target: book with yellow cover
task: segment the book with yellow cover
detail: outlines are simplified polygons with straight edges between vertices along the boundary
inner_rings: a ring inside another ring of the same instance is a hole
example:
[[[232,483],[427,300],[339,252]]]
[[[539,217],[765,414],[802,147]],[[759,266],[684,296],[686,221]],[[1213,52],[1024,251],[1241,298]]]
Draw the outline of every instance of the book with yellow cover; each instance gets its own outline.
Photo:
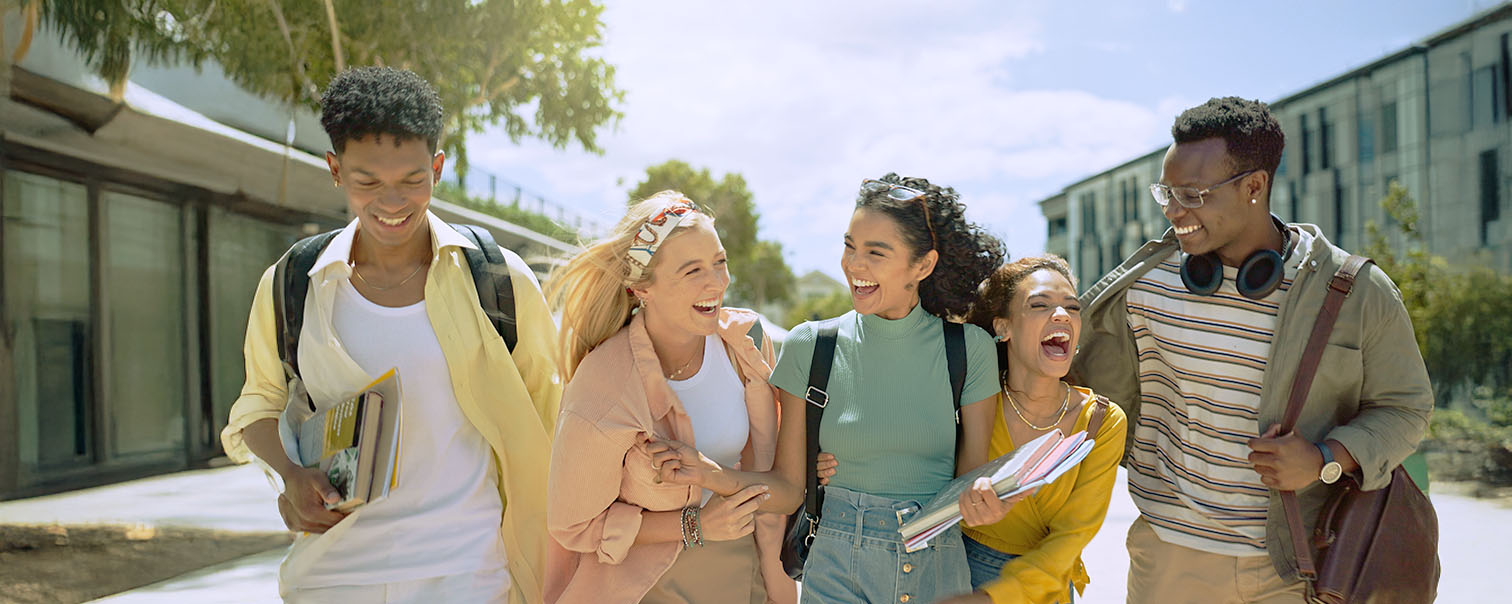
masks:
[[[326,507],[339,511],[349,511],[361,505],[382,499],[398,484],[398,465],[400,426],[400,393],[397,370],[392,369],[354,395],[330,406],[318,406],[314,412],[305,411],[297,416],[287,409],[281,420],[280,432],[285,439],[285,447],[291,459],[303,466],[321,469],[341,496],[340,501]]]

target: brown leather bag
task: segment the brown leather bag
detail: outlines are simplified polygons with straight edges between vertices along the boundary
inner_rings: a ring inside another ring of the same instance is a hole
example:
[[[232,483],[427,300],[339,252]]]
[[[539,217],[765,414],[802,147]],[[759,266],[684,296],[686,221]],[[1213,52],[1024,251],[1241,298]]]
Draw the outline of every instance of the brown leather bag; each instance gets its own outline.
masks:
[[[1305,538],[1299,505],[1294,492],[1284,491],[1281,495],[1300,574],[1309,584],[1309,601],[1328,604],[1420,604],[1434,601],[1440,570],[1437,548],[1437,519],[1433,506],[1400,465],[1394,469],[1389,486],[1378,490],[1364,492],[1350,476],[1333,485],[1334,491],[1321,510],[1312,540]],[[1295,426],[1344,298],[1351,292],[1357,273],[1372,261],[1367,258],[1352,255],[1332,278],[1324,306],[1315,323],[1290,394],[1280,433],[1290,433]],[[1314,565],[1314,549],[1319,564]]]

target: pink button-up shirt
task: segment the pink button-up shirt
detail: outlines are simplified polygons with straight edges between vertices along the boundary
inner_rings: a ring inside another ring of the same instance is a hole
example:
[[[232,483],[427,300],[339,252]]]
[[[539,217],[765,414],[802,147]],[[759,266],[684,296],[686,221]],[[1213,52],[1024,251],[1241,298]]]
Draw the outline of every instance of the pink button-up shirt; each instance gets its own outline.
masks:
[[[650,459],[637,444],[647,437],[678,440],[696,447],[691,421],[664,376],[640,315],[590,353],[584,359],[563,393],[549,476],[547,525],[551,536],[544,585],[546,603],[637,603],[673,564],[681,550],[681,543],[635,544],[643,511],[671,511],[701,503],[700,487],[654,483]],[[775,459],[779,411],[774,388],[766,382],[774,360],[769,339],[759,349],[747,334],[759,317],[749,310],[725,309],[721,312],[719,334],[745,383],[745,397],[750,422],[749,439],[742,455],[741,470],[770,472]],[[785,515],[764,513],[758,514],[754,538],[769,603],[789,604],[797,601],[796,585],[781,568],[780,552]]]

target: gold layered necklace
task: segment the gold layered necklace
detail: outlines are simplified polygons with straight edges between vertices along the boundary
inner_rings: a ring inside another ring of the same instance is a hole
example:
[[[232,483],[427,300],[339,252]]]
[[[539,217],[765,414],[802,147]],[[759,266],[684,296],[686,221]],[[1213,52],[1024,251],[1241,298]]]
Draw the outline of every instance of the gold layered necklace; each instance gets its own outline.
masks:
[[[1059,414],[1055,421],[1046,426],[1039,426],[1033,423],[1029,420],[1016,402],[1009,388],[1005,385],[1003,391],[1011,407],[1015,413],[1024,424],[1036,431],[1046,431],[1058,426],[1064,418],[1069,408],[1069,399],[1071,391],[1070,387],[1065,382],[1061,382],[1065,390],[1065,395],[1059,410]]]

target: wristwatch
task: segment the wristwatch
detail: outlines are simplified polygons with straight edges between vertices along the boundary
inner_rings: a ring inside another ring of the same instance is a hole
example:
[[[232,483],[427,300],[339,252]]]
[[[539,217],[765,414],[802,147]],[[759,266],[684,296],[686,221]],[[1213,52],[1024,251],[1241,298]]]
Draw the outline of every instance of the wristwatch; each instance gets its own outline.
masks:
[[[1341,464],[1335,460],[1330,448],[1324,443],[1315,443],[1322,455],[1324,463],[1320,472],[1319,479],[1326,484],[1333,484],[1339,480],[1343,473]]]

